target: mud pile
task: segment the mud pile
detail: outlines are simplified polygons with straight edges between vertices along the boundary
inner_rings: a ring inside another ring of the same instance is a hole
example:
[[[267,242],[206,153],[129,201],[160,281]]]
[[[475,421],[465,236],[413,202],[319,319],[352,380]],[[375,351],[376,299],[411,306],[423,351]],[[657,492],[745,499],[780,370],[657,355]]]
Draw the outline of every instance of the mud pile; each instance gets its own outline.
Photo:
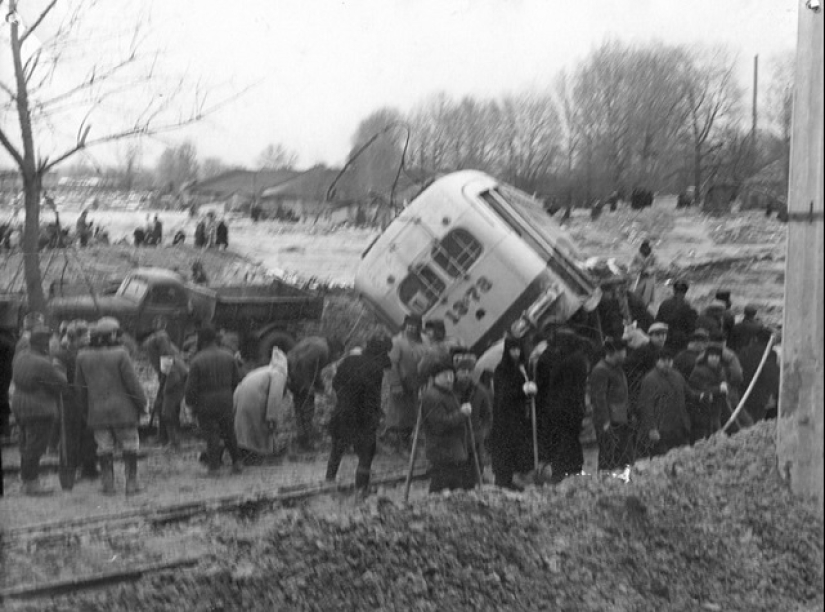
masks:
[[[257,518],[257,531],[245,532],[217,519],[212,527],[220,553],[194,569],[159,575],[135,584],[63,597],[15,609],[81,610],[329,610],[399,609],[410,610],[821,610],[823,606],[823,524],[808,507],[794,499],[776,473],[772,424],[763,424],[730,438],[719,436],[706,443],[637,465],[628,483],[613,477],[579,476],[558,486],[513,495],[496,489],[425,498],[406,508],[383,496],[374,497],[350,511],[318,516],[302,510],[276,521],[264,514]]]

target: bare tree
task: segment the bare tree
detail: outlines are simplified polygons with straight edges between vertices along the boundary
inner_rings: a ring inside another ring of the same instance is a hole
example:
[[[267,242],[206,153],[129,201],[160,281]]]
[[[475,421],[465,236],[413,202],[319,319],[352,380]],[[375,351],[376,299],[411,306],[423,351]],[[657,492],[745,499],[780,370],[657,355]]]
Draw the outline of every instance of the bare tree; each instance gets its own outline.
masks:
[[[199,174],[202,181],[219,175],[223,173],[236,168],[236,166],[228,165],[224,161],[217,157],[206,157],[200,165],[200,170]]]
[[[714,144],[717,134],[735,120],[740,107],[742,93],[734,78],[735,58],[728,50],[720,47],[696,48],[685,51],[680,77],[680,87],[686,107],[687,118],[685,128],[692,149],[693,175],[697,201],[702,201],[705,191],[705,180],[704,171],[709,150]]]
[[[289,150],[281,144],[270,144],[259,155],[257,164],[259,168],[270,170],[289,170],[294,169],[298,160],[298,154]]]
[[[348,159],[347,175],[342,181],[341,185],[348,194],[359,196],[371,194],[389,197],[400,168],[404,140],[406,136],[405,130],[392,128],[404,126],[404,122],[400,112],[392,108],[383,108],[372,113],[360,123],[352,139],[352,146]]]
[[[119,169],[118,173],[122,183],[122,187],[127,190],[132,190],[137,176],[140,171],[140,167],[143,150],[142,143],[138,138],[121,141],[118,147]]]
[[[186,184],[197,180],[199,167],[196,148],[192,142],[187,141],[177,146],[166,148],[159,158],[156,171],[156,182],[165,192],[176,193]]]
[[[82,17],[95,7],[95,0],[49,0],[38,14],[27,16],[28,27],[18,11],[18,0],[8,0],[6,10],[13,75],[8,82],[0,82],[0,105],[13,109],[19,128],[19,137],[6,125],[0,123],[0,144],[12,159],[22,178],[26,216],[23,235],[24,269],[30,310],[45,312],[45,301],[39,264],[38,239],[43,178],[51,169],[91,146],[176,128],[200,119],[205,114],[205,99],[196,89],[189,109],[181,112],[171,106],[180,103],[184,88],[184,79],[162,83],[165,96],[141,96],[158,78],[156,71],[157,56],[143,57],[139,52],[144,41],[142,24],[109,40],[126,41],[122,55],[97,52],[93,54],[78,52],[90,43],[90,33],[82,29],[88,27]],[[75,124],[73,143],[66,145],[48,136],[65,131],[65,125]],[[85,75],[77,76],[78,60],[86,63]],[[60,70],[70,64],[75,60],[74,70]],[[50,31],[54,33],[41,41],[37,38]],[[123,107],[134,108],[134,113],[123,113]],[[139,98],[147,100],[138,107],[133,106]],[[93,131],[93,121],[97,117],[99,127]]]

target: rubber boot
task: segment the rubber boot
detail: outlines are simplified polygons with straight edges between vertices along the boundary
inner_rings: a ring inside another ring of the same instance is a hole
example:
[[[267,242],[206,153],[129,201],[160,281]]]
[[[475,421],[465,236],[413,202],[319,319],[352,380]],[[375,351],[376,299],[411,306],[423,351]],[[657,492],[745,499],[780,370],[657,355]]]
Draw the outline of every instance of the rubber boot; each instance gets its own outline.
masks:
[[[142,490],[138,484],[137,477],[137,454],[134,452],[123,452],[126,480],[125,493],[127,497],[141,492]]]
[[[101,492],[105,495],[112,495],[115,493],[113,464],[113,456],[110,454],[99,456],[101,485],[102,484]]]

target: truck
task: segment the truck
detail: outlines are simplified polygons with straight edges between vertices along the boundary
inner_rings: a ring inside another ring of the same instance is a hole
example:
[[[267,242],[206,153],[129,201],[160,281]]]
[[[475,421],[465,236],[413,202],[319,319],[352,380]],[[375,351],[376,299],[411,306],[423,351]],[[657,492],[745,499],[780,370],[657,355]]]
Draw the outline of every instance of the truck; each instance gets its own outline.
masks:
[[[440,177],[411,201],[363,253],[355,276],[356,293],[390,329],[399,330],[407,313],[443,320],[448,334],[462,340],[479,355],[507,334],[530,341],[549,324],[568,324],[590,339],[601,342],[598,308],[602,294],[599,283],[592,278],[574,244],[537,199],[480,171],[464,170]]]
[[[200,326],[207,325],[237,334],[241,353],[245,359],[259,362],[268,360],[274,345],[287,350],[294,344],[296,335],[306,323],[321,320],[324,308],[324,298],[278,280],[262,285],[239,285],[212,287],[188,283],[178,273],[160,267],[142,267],[130,271],[115,290],[101,295],[85,294],[50,298],[47,305],[47,319],[53,326],[61,321],[80,320],[94,321],[104,316],[117,317],[123,330],[139,342],[153,332],[159,319],[164,319],[170,338],[182,347]],[[7,298],[6,316],[12,320],[16,316],[8,313],[14,309]]]

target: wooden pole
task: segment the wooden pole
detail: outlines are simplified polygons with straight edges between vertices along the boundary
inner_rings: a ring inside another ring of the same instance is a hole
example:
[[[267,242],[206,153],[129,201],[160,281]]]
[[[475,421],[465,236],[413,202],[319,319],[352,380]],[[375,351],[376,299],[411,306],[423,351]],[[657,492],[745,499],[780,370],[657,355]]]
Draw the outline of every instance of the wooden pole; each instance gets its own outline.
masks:
[[[798,34],[788,206],[789,212],[786,266],[785,300],[777,442],[778,469],[796,494],[814,501],[821,517],[825,503],[823,464],[823,366],[825,283],[825,250],[823,246],[823,201],[825,197],[825,149],[823,89],[825,70],[823,26],[823,11],[816,12],[806,7],[805,0],[798,0]]]

